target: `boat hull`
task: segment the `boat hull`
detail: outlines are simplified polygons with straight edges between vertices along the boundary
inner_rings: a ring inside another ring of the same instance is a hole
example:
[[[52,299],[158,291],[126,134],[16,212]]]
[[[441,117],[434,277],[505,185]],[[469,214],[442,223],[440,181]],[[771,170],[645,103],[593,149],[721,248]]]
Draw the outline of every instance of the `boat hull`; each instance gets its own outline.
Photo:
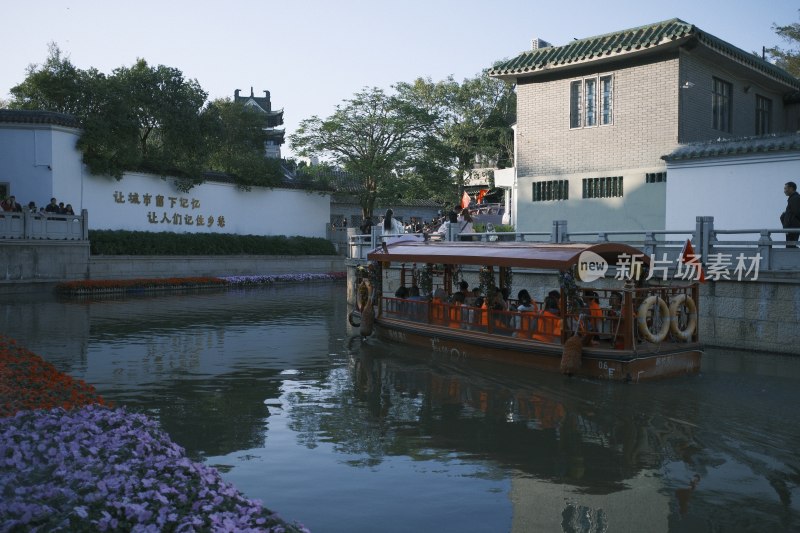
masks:
[[[493,361],[504,364],[530,367],[555,372],[561,372],[562,346],[498,335],[488,335],[479,332],[387,319],[378,319],[375,324],[375,332],[380,338],[399,343],[425,348],[430,351],[419,353],[423,357],[446,358],[455,364],[459,361]],[[656,346],[645,343],[636,352],[616,349],[592,346],[583,346],[580,368],[573,374],[593,378],[617,381],[638,382],[699,373],[702,351],[699,343],[666,343]]]

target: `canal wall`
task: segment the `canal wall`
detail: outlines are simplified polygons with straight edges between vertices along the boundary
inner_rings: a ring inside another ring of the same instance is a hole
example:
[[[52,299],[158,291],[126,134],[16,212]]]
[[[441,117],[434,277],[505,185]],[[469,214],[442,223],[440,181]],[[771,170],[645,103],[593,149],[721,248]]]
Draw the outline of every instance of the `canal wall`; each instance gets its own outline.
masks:
[[[789,273],[782,275],[774,274],[754,281],[720,280],[700,283],[699,321],[701,342],[708,346],[766,352],[800,355],[800,277]],[[535,300],[542,301],[548,292],[559,287],[558,276],[550,271],[521,270],[513,272],[512,297],[521,289],[526,288]],[[356,269],[363,261],[347,260],[348,303],[354,304],[356,289]],[[384,293],[392,296],[400,285],[400,268],[392,268],[385,272]],[[464,268],[461,273],[471,288],[479,285],[477,269]],[[591,284],[592,288],[611,288],[615,280],[603,279]]]
[[[268,275],[294,273],[323,273],[344,271],[344,257],[334,255],[288,256],[240,255],[166,256],[91,256],[88,241],[59,241],[53,240],[25,241],[5,240],[0,245],[0,286],[37,284],[79,280],[222,276],[251,275]]]

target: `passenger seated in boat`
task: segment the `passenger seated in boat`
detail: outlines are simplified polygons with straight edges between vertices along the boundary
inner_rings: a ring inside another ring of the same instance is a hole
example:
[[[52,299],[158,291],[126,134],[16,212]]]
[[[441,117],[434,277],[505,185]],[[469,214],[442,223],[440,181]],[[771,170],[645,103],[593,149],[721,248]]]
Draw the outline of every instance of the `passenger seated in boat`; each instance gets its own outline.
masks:
[[[427,317],[428,305],[426,299],[420,295],[420,291],[418,286],[413,285],[413,286],[409,288],[408,300],[409,310],[409,316],[411,320],[420,321],[427,321]]]
[[[491,306],[493,319],[493,327],[495,333],[510,335],[514,327],[513,316],[509,313],[510,307],[508,300],[510,292],[506,287],[495,292],[494,298]]]
[[[469,289],[469,285],[466,281],[462,280],[459,284],[459,293],[463,294],[464,298],[464,303],[470,305],[474,302],[474,298],[472,293]]]
[[[482,296],[478,296],[475,301],[473,306],[469,306],[466,311],[467,315],[466,320],[468,324],[468,329],[486,331],[488,322],[488,312],[485,300]]]
[[[448,312],[449,318],[449,327],[459,329],[461,328],[463,310],[465,306],[464,304],[465,298],[463,292],[455,292],[452,297],[452,301],[449,306]]]
[[[406,302],[402,301],[408,298],[409,292],[407,286],[402,285],[395,291],[395,296],[398,300],[393,301],[394,307],[394,311],[399,314],[404,316],[408,314],[408,306]]]
[[[529,338],[536,329],[536,322],[538,307],[531,297],[529,293],[525,288],[518,292],[516,310],[519,314],[515,318],[515,333],[511,336]]]
[[[444,324],[445,321],[444,306],[447,296],[446,292],[441,288],[437,288],[434,292],[431,304],[431,322],[437,324]]]
[[[613,344],[618,348],[622,348],[622,339],[620,333],[620,329],[623,310],[622,311],[623,297],[621,292],[615,291],[609,295],[609,307],[606,312],[606,316],[604,328],[604,332],[609,335]]]
[[[561,335],[562,320],[560,317],[560,311],[557,299],[550,295],[545,298],[544,305],[544,309],[539,316],[536,330],[533,336],[534,339],[545,342],[552,343],[560,343]]]

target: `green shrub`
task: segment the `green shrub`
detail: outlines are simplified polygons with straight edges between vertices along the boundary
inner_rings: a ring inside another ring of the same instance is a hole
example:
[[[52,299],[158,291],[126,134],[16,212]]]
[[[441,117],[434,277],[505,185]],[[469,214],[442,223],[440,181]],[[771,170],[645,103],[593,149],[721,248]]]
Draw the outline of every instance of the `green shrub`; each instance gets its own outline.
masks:
[[[115,230],[89,230],[89,238],[92,255],[336,255],[336,250],[331,242],[323,238],[218,234],[201,234],[164,232],[156,233],[150,232]]]

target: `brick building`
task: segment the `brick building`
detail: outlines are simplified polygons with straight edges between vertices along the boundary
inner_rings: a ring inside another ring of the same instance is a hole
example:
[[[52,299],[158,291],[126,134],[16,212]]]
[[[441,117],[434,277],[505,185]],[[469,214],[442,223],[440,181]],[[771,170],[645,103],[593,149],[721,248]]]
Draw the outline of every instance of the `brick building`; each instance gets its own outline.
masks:
[[[563,46],[535,48],[490,69],[489,75],[517,83],[516,178],[513,210],[518,231],[548,231],[553,220],[567,220],[571,231],[665,229],[668,179],[664,157],[684,144],[721,138],[737,138],[797,131],[800,127],[797,108],[800,80],[756,55],[744,51],[679,19],[675,19],[571,42]]]

